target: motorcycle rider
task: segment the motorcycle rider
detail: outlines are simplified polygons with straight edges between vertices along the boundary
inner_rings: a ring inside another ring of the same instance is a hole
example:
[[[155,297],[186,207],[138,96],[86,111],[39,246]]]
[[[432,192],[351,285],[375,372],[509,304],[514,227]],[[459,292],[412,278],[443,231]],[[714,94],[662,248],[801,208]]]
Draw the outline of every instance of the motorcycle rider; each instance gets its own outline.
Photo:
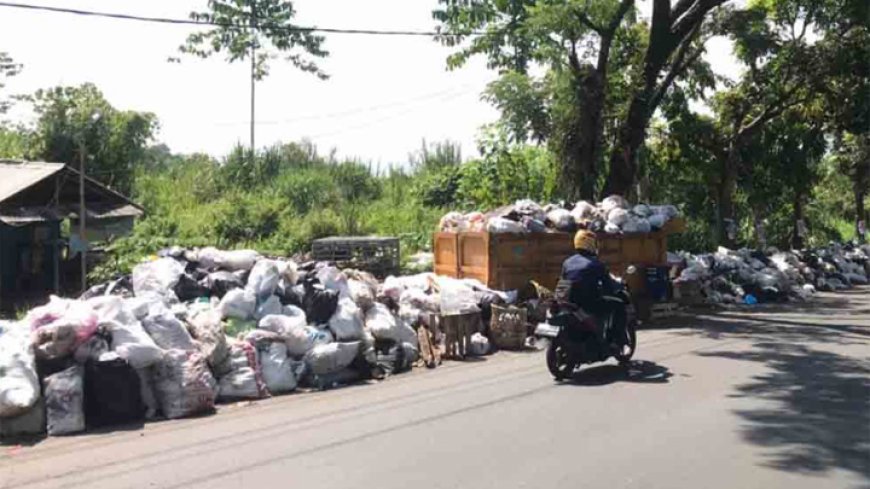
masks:
[[[614,304],[604,300],[602,296],[615,294],[620,286],[609,274],[606,267],[598,258],[597,240],[593,232],[580,229],[574,237],[574,247],[577,252],[563,262],[561,276],[556,292],[569,302],[578,306],[598,319],[597,332],[600,340],[604,341],[604,320],[613,310]],[[625,326],[621,324],[614,324],[614,337],[621,338],[618,331]],[[611,345],[616,348],[620,345]]]

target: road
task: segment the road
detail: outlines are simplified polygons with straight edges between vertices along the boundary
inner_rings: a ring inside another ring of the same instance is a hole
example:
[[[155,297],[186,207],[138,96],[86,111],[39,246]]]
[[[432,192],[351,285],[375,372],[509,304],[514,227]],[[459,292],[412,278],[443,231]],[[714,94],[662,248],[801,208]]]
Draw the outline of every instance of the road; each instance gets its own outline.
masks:
[[[612,364],[585,368],[573,382],[557,384],[548,376],[541,353],[501,353],[478,362],[450,363],[431,371],[419,370],[378,383],[309,394],[296,394],[252,403],[222,407],[217,415],[194,419],[160,422],[111,432],[45,440],[30,446],[0,448],[0,487],[22,489],[53,488],[264,488],[268,487],[321,488],[569,488],[870,488],[870,288],[836,295],[822,295],[812,304],[675,318],[655,329],[640,331],[637,361],[629,371]]]

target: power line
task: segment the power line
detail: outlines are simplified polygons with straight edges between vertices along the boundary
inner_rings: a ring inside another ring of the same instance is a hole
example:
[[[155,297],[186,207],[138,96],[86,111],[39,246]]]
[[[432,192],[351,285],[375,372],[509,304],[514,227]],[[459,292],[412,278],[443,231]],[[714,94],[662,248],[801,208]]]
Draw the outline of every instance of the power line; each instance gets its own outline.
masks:
[[[384,104],[359,107],[342,111],[323,114],[310,114],[292,118],[277,120],[260,120],[255,123],[260,126],[291,124],[302,122],[315,120],[334,119],[381,111],[389,108],[404,107],[410,105],[418,105],[422,102],[434,99],[438,101],[449,95],[450,96],[460,95],[464,93],[466,89],[472,86],[469,82],[458,86],[424,94],[413,98],[389,102]],[[244,124],[248,124],[248,121],[236,121],[232,122],[221,122],[213,124],[216,127],[231,126]]]
[[[210,21],[201,21],[189,19],[178,19],[86,10],[30,4],[4,2],[0,1],[0,7],[14,8],[27,10],[121,20],[176,25],[210,26],[232,28],[249,29],[250,25]],[[347,29],[306,26],[293,26],[258,24],[257,28],[277,31],[364,35],[399,36],[424,36],[431,37],[445,35],[477,36],[486,34],[482,32],[466,32],[459,34],[446,33],[435,31],[363,29]]]

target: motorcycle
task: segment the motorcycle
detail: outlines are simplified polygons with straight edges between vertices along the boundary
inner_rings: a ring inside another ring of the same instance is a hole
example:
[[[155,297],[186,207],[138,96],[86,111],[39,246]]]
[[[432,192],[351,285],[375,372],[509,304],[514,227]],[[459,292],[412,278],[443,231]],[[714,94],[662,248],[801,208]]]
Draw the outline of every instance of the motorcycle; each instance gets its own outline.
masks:
[[[620,364],[627,364],[634,355],[636,348],[636,321],[634,317],[630,294],[624,285],[615,294],[601,297],[608,305],[608,312],[601,317],[591,316],[574,304],[561,300],[554,300],[551,304],[547,322],[537,326],[535,333],[537,337],[549,340],[546,356],[546,360],[549,371],[558,382],[571,377],[575,369],[581,365],[605,361],[613,356]]]

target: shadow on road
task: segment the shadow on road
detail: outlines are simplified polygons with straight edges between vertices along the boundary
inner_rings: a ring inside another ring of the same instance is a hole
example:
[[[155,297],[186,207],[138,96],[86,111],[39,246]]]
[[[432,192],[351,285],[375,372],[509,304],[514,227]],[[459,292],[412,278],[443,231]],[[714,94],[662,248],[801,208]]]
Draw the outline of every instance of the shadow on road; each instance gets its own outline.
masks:
[[[565,385],[595,386],[603,386],[618,382],[643,383],[667,383],[673,375],[668,368],[650,361],[631,361],[627,366],[612,365],[612,364],[582,368],[574,374],[571,381]]]
[[[870,365],[865,361],[797,344],[777,342],[759,342],[752,351],[700,352],[701,356],[727,358],[746,361],[762,362],[769,368],[769,372],[755,377],[748,383],[738,386],[734,396],[751,398],[773,402],[767,408],[736,411],[747,423],[742,434],[749,442],[772,449],[765,465],[785,471],[807,473],[821,473],[838,468],[854,472],[870,481]]]
[[[810,302],[788,312],[805,312],[802,316],[789,315],[787,319],[765,314],[728,312],[675,321],[671,328],[678,334],[724,340],[719,350],[697,352],[701,356],[762,363],[766,368],[765,372],[738,386],[732,397],[763,401],[763,407],[736,410],[735,414],[745,421],[742,434],[746,440],[769,450],[763,465],[784,471],[808,474],[822,474],[832,470],[845,470],[858,475],[865,482],[870,481],[870,359],[865,355],[870,349],[870,331],[865,318],[859,316],[867,314],[867,288],[857,293],[840,294],[836,297],[824,297],[815,309]],[[734,338],[752,341],[752,348],[732,347]],[[855,315],[855,324],[843,324],[843,315]],[[846,347],[864,354],[839,353]]]

